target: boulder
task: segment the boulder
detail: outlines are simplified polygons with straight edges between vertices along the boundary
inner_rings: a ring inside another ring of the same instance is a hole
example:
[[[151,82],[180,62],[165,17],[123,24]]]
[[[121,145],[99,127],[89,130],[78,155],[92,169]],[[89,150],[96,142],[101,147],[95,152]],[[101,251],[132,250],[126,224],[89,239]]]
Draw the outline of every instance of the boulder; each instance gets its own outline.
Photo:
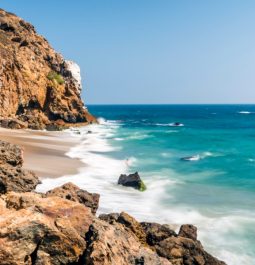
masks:
[[[22,192],[33,191],[40,182],[37,176],[31,171],[25,170],[21,168],[21,166],[14,167],[7,164],[8,165],[1,165],[0,170],[0,193],[5,193],[11,191]]]
[[[170,226],[166,224],[162,225],[157,223],[143,222],[141,222],[141,225],[146,235],[146,239],[147,243],[151,246],[155,246],[156,245],[160,242],[165,239],[173,236],[176,237],[177,235],[174,230],[172,230]]]
[[[199,241],[195,241],[191,239],[177,236],[179,237],[169,237],[158,243],[155,247],[158,254],[159,255],[168,259],[172,264],[177,265],[194,265],[192,264],[201,265],[226,265],[225,263],[212,256],[205,251]]]
[[[108,214],[103,214],[99,216],[99,219],[103,220],[109,223],[109,224],[113,224],[118,223],[122,225],[126,228],[133,234],[135,235],[140,242],[142,244],[147,245],[146,240],[146,235],[144,230],[142,226],[135,218],[124,212],[119,213],[121,214],[114,213]]]
[[[3,141],[0,140],[0,163],[1,165],[6,164],[10,164],[8,165],[15,166],[22,165],[23,163],[23,150],[17,145],[11,144],[7,142]]]
[[[110,224],[102,220],[96,219],[90,227],[89,231],[86,236],[86,240],[87,246],[86,250],[79,264],[100,265],[148,265],[146,264],[155,265],[172,265],[167,259],[160,257],[153,251],[149,248],[142,245],[133,234],[120,223]]]
[[[27,129],[28,127],[28,123],[26,122],[24,122],[16,118],[11,118],[7,119],[1,119],[0,122],[0,126],[5,128],[16,129]]]
[[[93,216],[90,211],[90,209],[79,203],[68,200],[58,197],[43,198],[42,195],[33,193],[19,193],[12,192],[1,196],[0,201],[0,260],[2,265],[43,264],[57,265],[64,264],[72,264],[78,261],[80,257],[86,248],[85,234],[88,232],[89,228],[93,221]]]
[[[224,265],[226,264],[206,252],[200,242],[196,238],[196,227],[191,225],[183,225],[178,235],[170,226],[165,224],[163,225],[156,223],[143,222],[139,223],[136,219],[126,213],[119,213],[103,214],[98,218],[108,223],[119,230],[124,229],[128,232],[130,237],[136,238],[136,242],[138,242],[145,248],[156,252],[160,257],[168,259],[170,264],[177,265]],[[139,258],[136,258],[136,264],[148,264],[142,261],[144,257],[140,256]],[[155,263],[147,263],[151,265]],[[101,264],[99,263],[91,263],[94,264]]]
[[[185,237],[185,238],[189,238],[195,241],[197,240],[197,227],[194,226],[190,224],[185,224],[181,226],[179,231],[178,236]]]
[[[192,225],[182,225],[178,234],[178,235],[173,231],[169,225],[162,225],[155,223],[150,223],[142,222],[141,224],[146,234],[146,238],[148,245],[152,246],[159,256],[167,258],[173,265],[194,265],[192,264],[201,265],[224,265],[225,263],[221,261],[209,254],[205,251],[202,245],[197,239],[197,228]]]
[[[127,186],[128,187],[132,187],[141,191],[147,190],[146,189],[146,187],[144,183],[141,179],[137,171],[133,174],[126,175],[124,174],[120,175],[118,182],[119,185]]]
[[[23,152],[21,148],[16,145],[11,144],[0,140],[0,193],[5,193],[11,191],[22,192],[33,191],[40,182],[37,176],[31,171],[26,170],[22,168],[23,162]]]
[[[83,204],[87,207],[90,208],[92,213],[95,214],[98,208],[100,195],[96,193],[90,193],[82,189],[70,182],[65,184],[60,187],[58,187],[47,192],[46,195],[47,197],[56,196],[63,198]]]

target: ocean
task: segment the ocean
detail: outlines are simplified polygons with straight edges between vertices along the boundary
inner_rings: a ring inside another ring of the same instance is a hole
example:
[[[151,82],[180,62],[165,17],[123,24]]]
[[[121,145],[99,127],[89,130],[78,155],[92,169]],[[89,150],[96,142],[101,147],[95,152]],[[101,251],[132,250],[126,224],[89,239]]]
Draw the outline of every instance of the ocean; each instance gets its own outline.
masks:
[[[93,125],[77,129],[70,129],[70,137],[80,137],[80,144],[72,148],[67,155],[82,160],[85,168],[80,168],[78,174],[71,176],[64,176],[58,179],[45,179],[38,190],[44,191],[64,183],[70,181],[91,192],[97,192],[101,195],[99,213],[104,213],[125,211],[142,221],[150,221],[173,224],[177,230],[180,224],[189,223],[198,226],[198,236],[207,251],[231,265],[250,265],[255,264],[255,126],[255,105],[93,105],[88,108],[95,116],[99,117],[100,125]],[[137,171],[147,186],[146,192],[140,192],[133,189],[117,185],[119,175],[123,173],[133,173]],[[185,161],[180,159],[189,156],[195,156],[195,161]],[[184,126],[173,126],[177,122]]]

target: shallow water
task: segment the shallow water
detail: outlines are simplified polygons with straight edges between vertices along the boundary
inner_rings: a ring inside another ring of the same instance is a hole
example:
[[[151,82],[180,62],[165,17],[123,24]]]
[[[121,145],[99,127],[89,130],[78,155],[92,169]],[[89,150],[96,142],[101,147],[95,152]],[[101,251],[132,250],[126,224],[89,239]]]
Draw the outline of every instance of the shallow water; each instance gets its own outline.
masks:
[[[81,159],[86,165],[77,176],[66,176],[55,180],[49,179],[44,181],[38,190],[46,190],[68,181],[72,181],[87,190],[100,193],[101,199],[99,212],[109,212],[125,210],[140,220],[148,220],[179,225],[183,223],[191,223],[197,225],[199,229],[199,238],[207,250],[230,264],[237,265],[241,264],[253,265],[255,258],[255,173],[255,105],[141,105],[125,106],[89,106],[90,112],[101,118],[101,125],[80,128],[81,136],[70,130],[73,137],[80,137],[81,144],[71,149],[68,155]],[[142,192],[116,185],[119,174],[138,171],[149,189]],[[180,161],[181,157],[199,155],[199,161]],[[179,122],[185,125],[180,127],[172,126],[174,122]],[[92,130],[93,134],[87,134],[87,130]]]

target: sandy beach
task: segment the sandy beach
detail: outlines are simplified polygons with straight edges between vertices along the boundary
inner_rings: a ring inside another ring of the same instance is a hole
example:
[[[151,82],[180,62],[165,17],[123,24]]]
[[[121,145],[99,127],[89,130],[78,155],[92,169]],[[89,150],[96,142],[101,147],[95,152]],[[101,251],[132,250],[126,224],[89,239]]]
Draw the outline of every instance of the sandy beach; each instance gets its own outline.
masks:
[[[11,143],[16,144],[22,147],[24,151],[24,168],[32,170],[41,178],[55,178],[60,177],[66,175],[78,173],[78,169],[84,165],[80,160],[71,158],[66,155],[70,148],[78,144],[78,138],[71,137],[69,133],[64,131],[56,132],[43,131],[21,130],[12,130],[8,129],[0,128],[0,139]]]

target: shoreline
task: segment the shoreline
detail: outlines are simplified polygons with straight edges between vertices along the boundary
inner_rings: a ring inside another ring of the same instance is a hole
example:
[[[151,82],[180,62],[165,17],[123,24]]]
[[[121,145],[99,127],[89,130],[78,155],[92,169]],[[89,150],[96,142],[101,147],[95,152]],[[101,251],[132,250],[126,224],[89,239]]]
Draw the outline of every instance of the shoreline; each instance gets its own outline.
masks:
[[[53,132],[47,131],[18,130],[10,129],[0,128],[0,139],[4,141],[19,145],[24,150],[24,168],[35,172],[40,179],[51,178],[58,178],[67,175],[74,175],[78,173],[80,168],[85,164],[76,158],[72,158],[67,155],[68,152],[79,143],[79,138],[69,136],[71,136],[70,132],[62,131]]]

